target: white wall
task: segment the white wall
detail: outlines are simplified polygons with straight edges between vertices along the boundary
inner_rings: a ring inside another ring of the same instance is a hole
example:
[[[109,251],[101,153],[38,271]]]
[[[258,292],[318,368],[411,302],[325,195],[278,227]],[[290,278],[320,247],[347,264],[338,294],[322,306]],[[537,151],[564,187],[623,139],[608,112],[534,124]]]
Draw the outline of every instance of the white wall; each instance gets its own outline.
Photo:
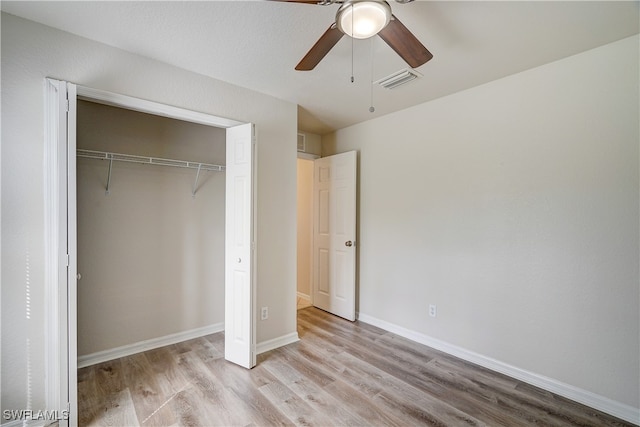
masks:
[[[44,243],[43,109],[44,77],[52,77],[91,87],[256,124],[258,136],[257,160],[258,164],[257,251],[258,307],[269,306],[269,320],[258,322],[257,341],[261,342],[295,333],[296,241],[296,171],[297,107],[293,104],[135,55],[3,13],[1,29],[2,98],[1,221],[2,382],[1,409],[44,409],[44,329],[43,249]]]
[[[358,149],[360,157],[359,232],[359,313],[454,345],[604,397],[632,408],[640,408],[639,225],[639,42],[636,36],[390,115],[346,128],[323,138],[324,155]],[[428,317],[427,304],[437,304],[437,318]],[[398,97],[411,86],[398,89]]]
[[[82,356],[125,345],[195,329],[224,323],[225,172],[200,172],[196,197],[192,193],[196,170],[117,162],[113,163],[109,195],[105,194],[109,161],[79,158],[77,163],[78,269],[82,276],[78,286],[78,355]],[[79,148],[128,154],[194,161],[224,165],[226,130],[88,102],[78,101],[77,143]]]

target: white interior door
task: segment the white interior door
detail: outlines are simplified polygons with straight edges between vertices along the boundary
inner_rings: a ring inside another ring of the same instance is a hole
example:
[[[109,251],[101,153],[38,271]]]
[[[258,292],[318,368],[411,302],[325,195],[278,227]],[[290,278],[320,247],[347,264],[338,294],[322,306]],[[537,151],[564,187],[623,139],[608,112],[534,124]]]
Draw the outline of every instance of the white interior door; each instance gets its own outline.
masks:
[[[324,310],[352,321],[355,321],[355,303],[356,287],[355,283],[356,261],[356,181],[357,153],[353,151],[314,160],[314,187],[313,191],[314,207],[313,280],[313,305]]]
[[[254,260],[253,193],[254,183],[254,133],[252,124],[246,124],[226,129],[226,204],[225,291],[225,359],[244,367],[250,368],[256,365],[255,344],[255,309],[253,264]]]

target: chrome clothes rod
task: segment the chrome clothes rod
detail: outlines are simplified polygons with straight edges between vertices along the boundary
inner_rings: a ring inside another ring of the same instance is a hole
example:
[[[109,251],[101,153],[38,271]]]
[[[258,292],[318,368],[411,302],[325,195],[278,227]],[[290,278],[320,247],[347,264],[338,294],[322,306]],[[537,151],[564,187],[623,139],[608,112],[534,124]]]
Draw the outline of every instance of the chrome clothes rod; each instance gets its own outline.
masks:
[[[132,163],[156,165],[161,166],[168,166],[193,169],[197,170],[195,181],[192,190],[192,195],[195,197],[198,182],[201,171],[225,171],[225,166],[204,163],[170,159],[132,155],[126,154],[98,151],[81,149],[77,149],[76,152],[77,157],[105,160],[109,160],[109,166],[106,190],[106,194],[110,194],[110,186],[113,161],[119,161]]]

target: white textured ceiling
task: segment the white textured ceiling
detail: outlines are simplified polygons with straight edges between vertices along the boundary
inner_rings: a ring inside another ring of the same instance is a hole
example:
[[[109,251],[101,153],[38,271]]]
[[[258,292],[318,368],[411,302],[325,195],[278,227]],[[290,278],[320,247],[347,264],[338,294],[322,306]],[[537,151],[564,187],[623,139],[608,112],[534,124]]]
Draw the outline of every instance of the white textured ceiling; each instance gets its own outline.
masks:
[[[353,41],[354,84],[350,82],[352,63],[352,39],[344,37],[312,72],[298,72],[293,68],[334,20],[338,5],[325,6],[267,1],[223,1],[29,2],[2,2],[1,6],[3,11],[57,28],[147,57],[290,101],[299,105],[299,129],[321,134],[475,86],[636,34],[639,30],[639,3],[635,1],[612,2],[576,1],[561,2],[551,1],[417,1],[407,4],[391,3],[394,13],[434,55],[434,59],[419,68],[423,78],[394,90],[373,87],[374,113],[370,113],[371,82],[407,66],[379,37]]]

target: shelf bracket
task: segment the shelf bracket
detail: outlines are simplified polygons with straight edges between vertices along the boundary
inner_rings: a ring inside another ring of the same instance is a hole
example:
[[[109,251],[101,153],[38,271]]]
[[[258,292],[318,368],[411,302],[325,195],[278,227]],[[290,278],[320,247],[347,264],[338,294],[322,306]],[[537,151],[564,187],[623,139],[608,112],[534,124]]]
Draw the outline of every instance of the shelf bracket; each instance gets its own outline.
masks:
[[[108,195],[110,194],[110,184],[112,171],[113,157],[112,155],[108,154],[109,160],[108,176],[107,181],[105,194]]]
[[[194,184],[192,190],[192,197],[195,198],[196,191],[200,173],[201,171],[202,163],[198,164],[198,167]]]

